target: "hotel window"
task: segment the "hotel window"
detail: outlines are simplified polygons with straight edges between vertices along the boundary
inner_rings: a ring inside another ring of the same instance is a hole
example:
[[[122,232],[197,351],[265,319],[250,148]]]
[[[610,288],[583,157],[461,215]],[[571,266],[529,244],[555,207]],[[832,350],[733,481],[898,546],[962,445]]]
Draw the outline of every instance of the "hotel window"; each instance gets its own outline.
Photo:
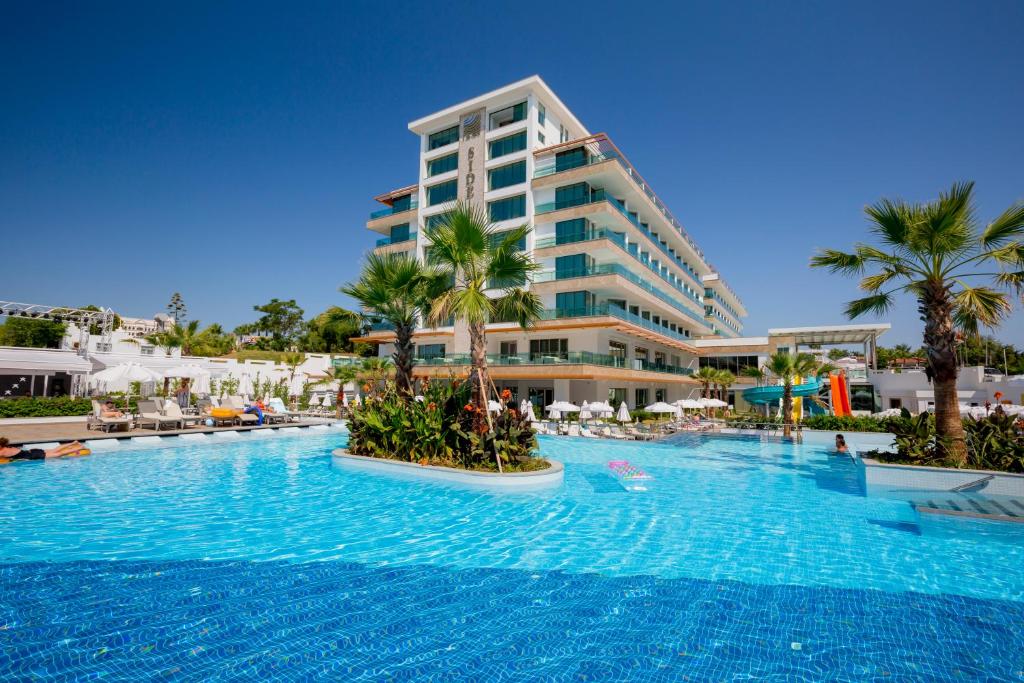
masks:
[[[641,389],[635,389],[635,409],[641,409],[648,404],[648,390],[645,388]]]
[[[680,366],[680,356],[675,354],[674,353],[671,357],[671,361],[673,366],[678,367]]]
[[[507,237],[508,230],[492,233],[489,238],[492,248],[497,246]],[[523,252],[526,248],[526,237],[522,236],[516,243],[516,249]]]
[[[410,210],[412,207],[411,203],[412,199],[412,195],[410,194],[393,199],[392,204],[392,213],[396,213]]]
[[[588,224],[587,220],[583,218],[569,220],[556,222],[556,245],[578,242],[586,239]]]
[[[563,338],[561,339],[538,339],[530,340],[530,359],[535,360],[549,358],[568,359],[568,339]]]
[[[433,150],[447,145],[456,142],[459,136],[459,126],[457,125],[450,128],[429,135],[428,140],[428,150]]]
[[[619,405],[626,401],[626,395],[627,391],[626,388],[609,388],[608,393],[608,403],[617,410]]]
[[[588,254],[574,254],[572,255],[557,257],[555,261],[555,279],[561,279],[586,276],[589,273],[592,260]]]
[[[590,291],[575,291],[573,292],[561,292],[556,294],[556,315],[559,317],[566,317],[586,315],[592,307],[594,296]]]
[[[405,223],[399,225],[391,226],[390,231],[390,243],[393,244],[410,240],[410,223]]]
[[[489,147],[489,155],[491,159],[495,158],[524,150],[526,147],[527,140],[525,131],[516,134],[490,142]]]
[[[426,217],[424,223],[426,229],[430,229],[440,224],[444,219],[446,215],[445,213],[440,213],[432,215]]]
[[[556,209],[561,209],[580,205],[588,203],[590,196],[590,188],[589,184],[585,182],[581,182],[572,185],[556,188],[556,194],[555,205]]]
[[[540,125],[544,125],[546,120],[546,110],[543,104],[538,102],[538,122]]]
[[[608,299],[607,302],[610,307],[614,307],[620,309],[625,310],[627,305],[625,300],[615,299]]]
[[[627,355],[627,345],[624,343],[616,341],[609,341],[609,355],[614,358],[620,360],[625,360]]]
[[[628,309],[629,313],[636,316],[639,316],[640,312],[639,306],[634,305],[630,305]]]
[[[427,205],[430,206],[454,200],[457,195],[457,179],[452,180],[434,185],[427,188]]]
[[[666,389],[655,389],[655,402],[661,402],[665,401],[666,397]]]
[[[525,194],[499,200],[488,202],[488,208],[489,216],[491,221],[500,221],[524,217],[526,214]]]
[[[544,133],[538,132],[537,137],[538,135],[538,142],[543,145],[546,141]]]
[[[525,101],[492,113],[489,118],[489,129],[491,130],[509,125],[526,119],[527,104]]]
[[[649,349],[642,347],[636,347],[634,350],[634,357],[638,360],[646,362],[649,357]]]
[[[560,126],[560,142],[565,143],[563,142],[568,142],[570,138],[570,134],[567,128]]]
[[[427,176],[430,177],[455,170],[458,168],[458,153],[452,153],[427,162]]]
[[[500,342],[500,355],[505,357],[512,356],[516,356],[518,352],[518,348],[516,340],[511,342],[505,341],[507,342]]]
[[[420,359],[426,360],[445,357],[445,344],[423,344],[417,346],[417,357]]]
[[[664,367],[666,364],[666,353],[659,351],[655,351],[654,356],[654,363],[656,367]]]
[[[586,165],[587,161],[587,151],[583,146],[569,150],[556,153],[555,162],[555,170],[558,172],[575,168]]]
[[[494,190],[526,182],[526,161],[524,160],[515,163],[488,170],[489,185],[489,189]]]

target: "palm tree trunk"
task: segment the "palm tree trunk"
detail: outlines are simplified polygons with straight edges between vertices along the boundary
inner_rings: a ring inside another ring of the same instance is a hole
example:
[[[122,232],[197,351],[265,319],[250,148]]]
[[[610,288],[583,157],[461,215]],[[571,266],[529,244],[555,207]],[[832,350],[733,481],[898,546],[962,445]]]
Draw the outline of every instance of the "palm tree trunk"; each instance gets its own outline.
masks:
[[[474,423],[474,427],[480,431],[486,431],[488,427],[487,417],[488,403],[487,388],[490,384],[486,355],[486,340],[484,324],[470,323],[469,327],[471,362],[471,375],[472,403],[476,409]]]
[[[792,437],[792,414],[793,410],[792,391],[792,383],[787,379],[784,385],[783,402],[783,416],[784,432],[783,436],[788,439]]]
[[[967,451],[957,392],[958,365],[956,355],[956,335],[952,315],[953,307],[948,285],[944,282],[927,286],[919,301],[919,311],[925,324],[923,339],[928,361],[928,373],[933,383],[935,406],[936,432],[940,454],[958,466],[965,466],[967,462]]]
[[[399,393],[407,398],[412,397],[412,375],[414,364],[414,357],[413,326],[399,325],[396,329],[395,351],[393,357],[396,373],[396,387]]]

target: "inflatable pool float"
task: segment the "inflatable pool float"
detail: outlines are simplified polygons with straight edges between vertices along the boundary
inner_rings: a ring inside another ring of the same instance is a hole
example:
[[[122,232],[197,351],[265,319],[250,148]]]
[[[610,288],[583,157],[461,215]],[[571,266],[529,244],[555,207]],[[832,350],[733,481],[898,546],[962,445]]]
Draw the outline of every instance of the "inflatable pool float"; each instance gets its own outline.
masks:
[[[606,464],[612,474],[626,490],[637,491],[645,491],[647,487],[640,484],[633,484],[633,482],[653,479],[651,476],[628,461],[610,461]]]

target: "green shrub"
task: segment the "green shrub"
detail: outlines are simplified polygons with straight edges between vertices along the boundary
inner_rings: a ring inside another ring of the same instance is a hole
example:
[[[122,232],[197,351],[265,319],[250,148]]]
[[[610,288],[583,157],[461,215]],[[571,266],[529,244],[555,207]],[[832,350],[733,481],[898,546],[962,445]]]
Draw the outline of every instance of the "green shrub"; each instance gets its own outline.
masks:
[[[852,416],[814,415],[803,419],[802,423],[805,428],[832,431],[888,432],[888,420],[867,416]]]
[[[967,418],[963,420],[968,456],[965,468],[1024,473],[1024,422],[999,411],[981,419]],[[934,417],[928,412],[912,418],[904,411],[903,415],[885,421],[889,431],[895,435],[896,452],[872,451],[866,454],[881,461],[905,464],[947,467],[956,467],[955,463],[944,459],[934,427]]]
[[[501,458],[502,466],[506,471],[523,471],[544,468],[544,462],[535,456],[537,445],[533,430],[525,418],[515,410],[505,410],[493,418],[492,428],[482,435],[474,431],[470,388],[468,384],[454,381],[425,384],[422,390],[423,401],[416,401],[400,396],[392,382],[387,382],[375,395],[368,397],[362,406],[353,409],[349,427],[349,452],[359,455],[478,470],[497,471],[495,453]]]
[[[79,416],[88,415],[92,409],[90,400],[83,398],[61,397],[20,397],[0,400],[0,418],[50,417],[67,416]]]

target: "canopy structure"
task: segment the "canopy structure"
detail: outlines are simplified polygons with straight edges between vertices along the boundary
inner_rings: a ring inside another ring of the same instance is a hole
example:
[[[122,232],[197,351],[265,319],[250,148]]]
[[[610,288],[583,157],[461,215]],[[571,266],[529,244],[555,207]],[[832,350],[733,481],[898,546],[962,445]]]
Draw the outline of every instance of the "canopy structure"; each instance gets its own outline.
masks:
[[[800,345],[839,345],[862,344],[865,358],[871,361],[867,364],[873,369],[877,369],[877,338],[890,329],[891,325],[887,323],[878,324],[859,324],[769,329],[769,337],[782,337],[792,342],[794,351],[799,352]],[[777,339],[776,344],[781,342]]]

